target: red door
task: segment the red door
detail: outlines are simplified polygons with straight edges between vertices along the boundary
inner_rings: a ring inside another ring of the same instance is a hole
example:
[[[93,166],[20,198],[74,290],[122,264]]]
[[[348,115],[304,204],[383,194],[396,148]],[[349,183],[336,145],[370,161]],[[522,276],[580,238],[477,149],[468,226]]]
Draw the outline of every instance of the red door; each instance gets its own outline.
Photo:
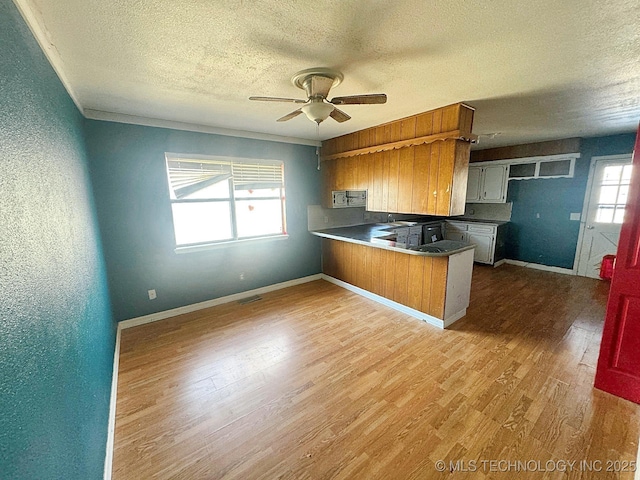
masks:
[[[611,285],[594,387],[640,404],[640,127],[639,127],[634,150],[632,173],[626,209],[617,251],[616,264]]]

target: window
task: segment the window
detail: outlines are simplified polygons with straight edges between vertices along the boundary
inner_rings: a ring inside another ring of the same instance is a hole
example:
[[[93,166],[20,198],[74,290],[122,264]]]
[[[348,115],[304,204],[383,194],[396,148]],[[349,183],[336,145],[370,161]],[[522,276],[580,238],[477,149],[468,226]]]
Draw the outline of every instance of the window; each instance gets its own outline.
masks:
[[[525,163],[521,164],[516,164],[510,165],[509,172],[509,178],[531,178],[535,177],[536,163]]]
[[[185,156],[167,153],[166,158],[176,245],[180,247],[276,236],[286,234],[283,162],[277,161]]]
[[[569,155],[538,157],[531,157],[526,159],[510,160],[499,162],[509,164],[509,180],[524,180],[546,178],[570,178],[574,177],[575,159],[580,155],[576,154],[575,156]]]
[[[595,221],[599,223],[612,223],[619,224],[623,223],[625,208],[627,201],[631,176],[632,165],[611,165],[605,167],[603,173],[600,183],[600,189],[598,197],[598,202]]]
[[[540,162],[538,177],[567,177],[571,175],[572,169],[572,160],[568,159],[567,160],[563,160]]]

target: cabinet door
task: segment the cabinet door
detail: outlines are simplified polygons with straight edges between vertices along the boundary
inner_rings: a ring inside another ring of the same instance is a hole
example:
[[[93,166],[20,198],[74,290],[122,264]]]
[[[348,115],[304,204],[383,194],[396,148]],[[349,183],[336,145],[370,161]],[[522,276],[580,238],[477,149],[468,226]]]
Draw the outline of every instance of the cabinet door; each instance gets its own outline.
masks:
[[[505,193],[506,181],[506,174],[507,166],[503,165],[497,165],[493,166],[488,166],[484,167],[483,178],[483,184],[482,199],[487,202],[493,202],[500,203],[505,201],[506,197]]]
[[[480,200],[481,196],[481,189],[482,167],[468,167],[468,178],[466,198],[466,202],[472,202]]]
[[[457,241],[466,242],[468,241],[467,232],[462,231],[455,229],[451,229],[447,228],[445,232],[445,239],[450,240]]]
[[[468,242],[477,246],[474,251],[474,261],[481,263],[493,264],[494,235],[488,235],[472,233],[468,233]]]

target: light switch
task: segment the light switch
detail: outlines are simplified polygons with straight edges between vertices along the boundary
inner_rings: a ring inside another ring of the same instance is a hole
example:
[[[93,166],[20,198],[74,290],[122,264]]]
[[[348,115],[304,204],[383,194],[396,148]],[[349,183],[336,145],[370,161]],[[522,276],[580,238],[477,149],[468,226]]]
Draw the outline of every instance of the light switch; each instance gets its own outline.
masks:
[[[570,213],[570,221],[580,221],[581,219],[581,213]]]

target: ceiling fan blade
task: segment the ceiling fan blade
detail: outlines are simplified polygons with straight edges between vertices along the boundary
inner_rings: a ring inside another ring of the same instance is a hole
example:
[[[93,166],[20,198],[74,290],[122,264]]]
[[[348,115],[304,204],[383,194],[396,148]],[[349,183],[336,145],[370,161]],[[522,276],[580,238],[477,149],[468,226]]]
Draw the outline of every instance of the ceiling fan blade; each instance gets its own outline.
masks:
[[[322,96],[322,98],[326,98],[334,82],[335,79],[319,75],[315,75],[310,78],[310,85],[305,85],[307,93],[309,97]]]
[[[338,97],[334,98],[329,102],[336,105],[355,104],[382,104],[386,103],[387,99],[386,94],[367,94],[365,95],[357,95]]]
[[[339,108],[334,108],[334,109],[330,114],[331,117],[335,120],[340,123],[342,123],[352,118],[344,112],[338,109]]]
[[[301,108],[296,110],[282,117],[277,120],[279,122],[283,122],[291,119],[301,114],[302,112]]]
[[[307,100],[295,99],[290,98],[272,97],[267,97],[253,96],[248,98],[250,99],[248,100],[264,101],[273,102],[278,102],[299,103],[307,103]]]

